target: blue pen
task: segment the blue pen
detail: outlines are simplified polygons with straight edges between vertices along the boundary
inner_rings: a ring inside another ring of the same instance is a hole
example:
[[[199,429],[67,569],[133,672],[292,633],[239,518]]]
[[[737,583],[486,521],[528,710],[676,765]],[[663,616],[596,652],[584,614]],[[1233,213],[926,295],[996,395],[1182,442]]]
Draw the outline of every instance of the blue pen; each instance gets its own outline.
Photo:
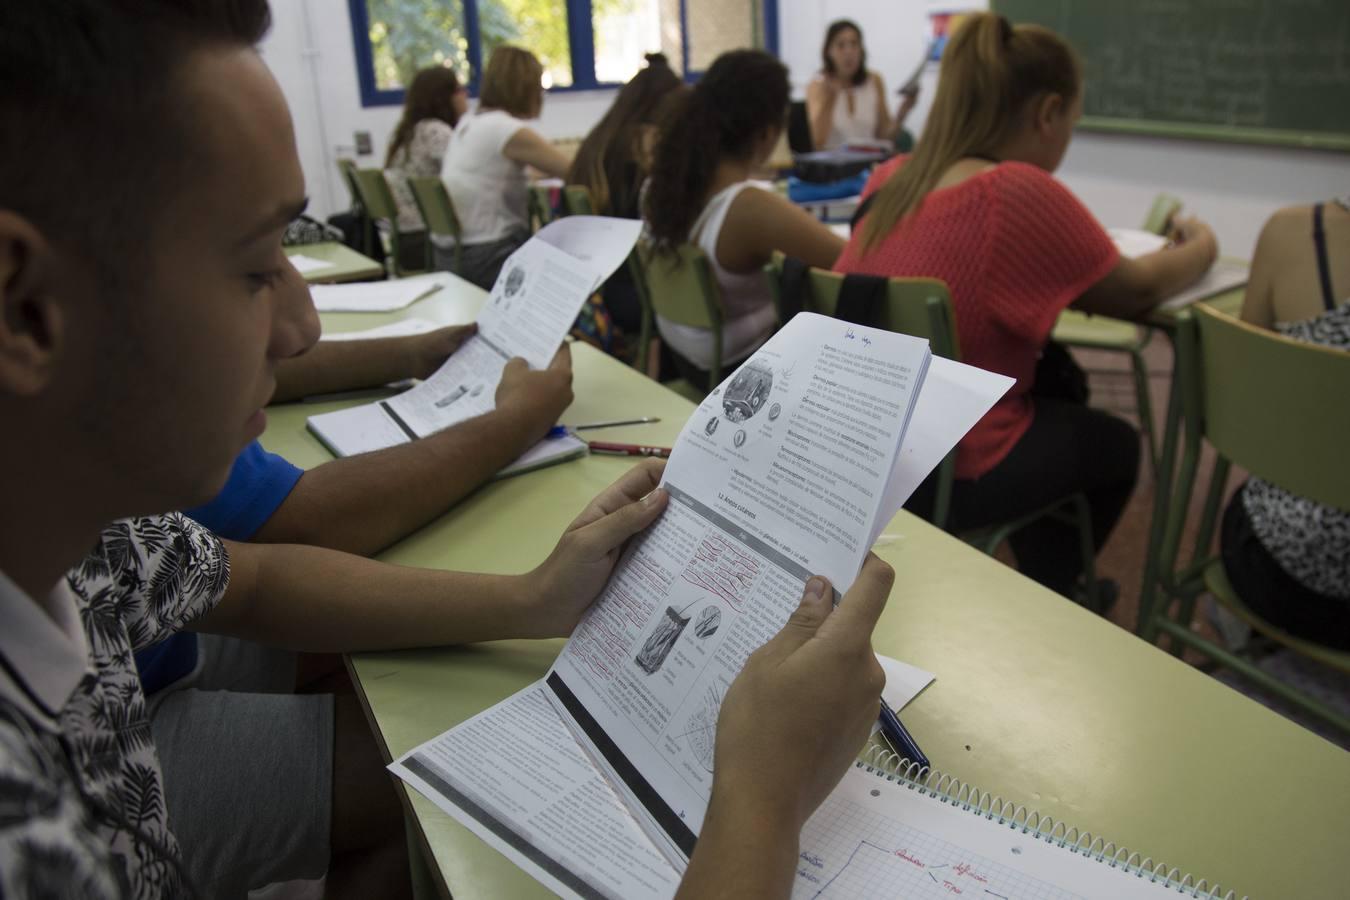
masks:
[[[569,432],[567,426],[558,425],[551,428],[545,438],[553,439],[567,436]]]
[[[923,767],[931,767],[930,762],[920,749],[894,712],[883,699],[880,704],[879,720],[883,736],[909,761]]]

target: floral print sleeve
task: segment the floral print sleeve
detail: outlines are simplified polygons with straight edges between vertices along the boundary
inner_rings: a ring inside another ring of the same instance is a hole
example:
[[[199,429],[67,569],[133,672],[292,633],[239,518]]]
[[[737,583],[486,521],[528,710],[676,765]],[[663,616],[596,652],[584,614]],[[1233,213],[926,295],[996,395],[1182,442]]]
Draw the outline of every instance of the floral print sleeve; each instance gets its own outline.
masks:
[[[100,545],[67,577],[76,593],[87,599],[85,630],[96,644],[103,635],[124,629],[135,651],[164,639],[215,607],[224,594],[230,577],[228,555],[217,536],[180,513],[119,520],[105,528]]]

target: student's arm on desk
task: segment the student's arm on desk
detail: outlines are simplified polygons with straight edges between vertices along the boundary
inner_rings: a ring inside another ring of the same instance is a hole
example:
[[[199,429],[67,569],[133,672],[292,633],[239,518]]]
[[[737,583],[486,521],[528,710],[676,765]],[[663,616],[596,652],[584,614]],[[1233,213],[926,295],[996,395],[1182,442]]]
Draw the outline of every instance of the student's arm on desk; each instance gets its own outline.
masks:
[[[277,387],[270,402],[280,403],[323,394],[375,387],[410,378],[427,378],[476,331],[476,324],[441,328],[421,335],[350,341],[320,341],[303,354],[283,360],[276,369]]]
[[[522,127],[516,131],[503,147],[503,154],[514,162],[531,166],[549,176],[561,178],[566,178],[570,165],[568,158],[551,143],[529,127]]]
[[[1259,237],[1253,257],[1249,280],[1246,286],[1241,316],[1244,321],[1269,329],[1273,328],[1276,318],[1274,307],[1274,290],[1276,259],[1282,242],[1280,232],[1287,230],[1279,224],[1280,212],[1266,222]],[[1299,240],[1307,240],[1306,232],[1300,229]],[[1301,217],[1303,225],[1310,217],[1310,213],[1305,213]]]
[[[806,91],[806,107],[812,142],[812,149],[823,150],[831,130],[834,106],[838,99],[840,88],[831,77],[822,73],[808,83]]]
[[[1144,315],[1160,302],[1186,288],[1204,274],[1217,256],[1217,243],[1211,229],[1196,218],[1177,222],[1177,245],[1132,259],[1122,256],[1116,266],[1103,278],[1087,290],[1072,306],[1083,311],[1124,319],[1133,319]]]
[[[892,568],[870,554],[858,579],[837,608],[831,609],[829,585],[823,579],[812,578],[800,606],[780,633],[753,654],[727,693],[718,720],[713,790],[708,814],[676,900],[719,898],[788,898],[791,890],[801,827],[837,784],[862,747],[879,712],[879,697],[886,678],[871,648],[871,635],[895,581]]]
[[[740,192],[733,201],[718,237],[717,248],[718,261],[727,269],[741,272],[754,270],[764,265],[775,250],[801,260],[811,266],[829,269],[843,251],[846,241],[809,213],[777,193],[751,188]]]
[[[316,547],[225,543],[230,557],[230,582],[218,606],[190,626],[192,630],[235,636],[278,647],[313,652],[340,652],[448,645],[499,639],[559,637],[569,634],[608,579],[626,540],[652,523],[666,507],[667,493],[656,489],[665,465],[656,460],[635,467],[598,496],[565,531],[552,554],[534,570],[521,575],[487,575],[401,567]]]
[[[509,361],[496,391],[496,410],[425,438],[381,450],[333,460],[305,472],[280,507],[265,522],[252,541],[266,543],[306,544],[364,555],[374,554],[440,515],[542,439],[573,399],[570,349],[564,344],[547,370],[531,371],[521,358]]]

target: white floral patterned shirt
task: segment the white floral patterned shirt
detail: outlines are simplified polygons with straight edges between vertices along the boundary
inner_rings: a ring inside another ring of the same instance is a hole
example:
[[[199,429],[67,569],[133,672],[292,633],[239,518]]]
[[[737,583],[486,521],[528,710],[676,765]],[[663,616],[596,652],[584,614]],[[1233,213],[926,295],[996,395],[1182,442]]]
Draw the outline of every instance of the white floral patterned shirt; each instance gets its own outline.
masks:
[[[0,572],[0,649],[5,661],[0,673],[0,897],[162,898],[182,896],[177,845],[167,823],[161,773],[132,651],[167,637],[214,607],[229,584],[229,560],[217,537],[179,514],[120,520],[106,528],[96,549],[41,604],[29,598]]]

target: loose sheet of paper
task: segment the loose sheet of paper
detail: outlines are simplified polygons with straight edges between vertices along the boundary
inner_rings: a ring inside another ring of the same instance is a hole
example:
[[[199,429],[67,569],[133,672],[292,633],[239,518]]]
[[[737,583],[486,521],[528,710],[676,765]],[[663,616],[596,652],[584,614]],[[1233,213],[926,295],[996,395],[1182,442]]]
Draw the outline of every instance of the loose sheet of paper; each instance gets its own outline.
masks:
[[[425,275],[389,281],[326,285],[322,284],[310,286],[311,297],[318,312],[390,312],[398,310],[448,285],[453,277],[447,273],[430,273]]]
[[[897,898],[941,898],[967,895],[986,900],[1081,900],[1108,897],[1118,900],[1157,900],[1177,893],[1082,854],[1056,845],[888,779],[863,767],[854,767],[803,827],[792,894],[794,900],[845,898],[852,900],[893,900]]]
[[[363,330],[346,332],[328,332],[321,335],[320,341],[343,341],[366,340],[408,336],[430,332],[439,326],[425,319],[414,317]]]
[[[1193,285],[1163,302],[1158,308],[1166,310],[1182,309],[1192,304],[1245,285],[1249,277],[1249,266],[1241,261],[1220,258],[1215,262],[1205,274]]]
[[[1136,258],[1162,249],[1168,244],[1168,239],[1164,236],[1138,229],[1118,228],[1110,228],[1108,233],[1120,254],[1129,258]]]
[[[334,263],[330,261],[319,259],[301,254],[288,254],[289,263],[300,273],[304,274],[333,267]]]
[[[550,705],[541,683],[536,683],[405,755],[388,767],[447,813],[553,891],[566,898],[611,898],[615,900],[663,900],[674,895],[680,878],[639,828]]]

